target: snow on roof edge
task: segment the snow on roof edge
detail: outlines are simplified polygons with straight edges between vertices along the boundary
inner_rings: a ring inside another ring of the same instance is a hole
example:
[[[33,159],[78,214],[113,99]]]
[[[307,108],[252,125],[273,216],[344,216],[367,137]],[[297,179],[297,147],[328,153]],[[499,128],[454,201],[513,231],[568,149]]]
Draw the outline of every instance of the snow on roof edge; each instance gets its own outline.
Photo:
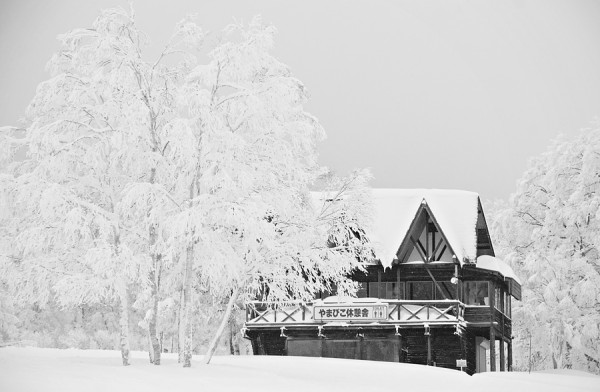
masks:
[[[494,271],[499,273],[506,278],[514,279],[520,286],[522,284],[520,280],[509,264],[498,258],[493,256],[486,255],[482,255],[477,258],[476,268],[485,269],[485,270]]]

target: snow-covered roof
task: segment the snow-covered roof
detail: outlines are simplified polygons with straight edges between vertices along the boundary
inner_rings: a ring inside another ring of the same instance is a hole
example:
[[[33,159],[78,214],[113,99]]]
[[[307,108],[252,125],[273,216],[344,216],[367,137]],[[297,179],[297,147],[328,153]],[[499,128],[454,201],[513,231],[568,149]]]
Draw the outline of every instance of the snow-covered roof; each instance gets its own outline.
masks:
[[[482,269],[498,272],[506,278],[510,278],[514,280],[519,284],[521,284],[521,282],[515,273],[512,269],[507,263],[500,259],[495,257],[486,255],[481,255],[477,259],[476,267]]]
[[[421,189],[391,189],[377,188],[372,190],[374,211],[374,215],[371,227],[365,229],[367,236],[374,245],[376,256],[385,268],[390,267],[396,257],[396,253],[403,241],[422,203],[426,203],[436,221],[461,264],[466,260],[470,262],[475,262],[477,253],[476,238],[476,227],[478,215],[478,203],[479,197],[477,193],[459,190]],[[317,205],[322,203],[325,194],[313,191],[312,196]]]
[[[476,241],[476,228],[478,213],[478,193],[456,190],[422,189],[373,189],[375,215],[372,227],[367,231],[367,235],[375,244],[376,254],[384,267],[390,267],[402,242],[408,231],[421,204],[425,201],[452,249],[461,263],[465,260],[475,261],[477,252]]]

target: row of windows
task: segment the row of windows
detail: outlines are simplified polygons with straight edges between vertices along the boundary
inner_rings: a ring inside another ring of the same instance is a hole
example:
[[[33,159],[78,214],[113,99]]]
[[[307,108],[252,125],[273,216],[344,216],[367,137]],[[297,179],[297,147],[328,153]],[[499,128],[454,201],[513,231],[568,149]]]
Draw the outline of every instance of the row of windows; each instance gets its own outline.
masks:
[[[472,282],[468,281],[463,284],[464,294],[464,300],[466,305],[478,305],[489,306],[489,283],[485,281],[480,281]],[[511,309],[510,294],[497,286],[494,291],[494,307],[505,314],[510,317]]]
[[[448,281],[439,281],[437,285],[430,281],[419,281],[415,282],[363,282],[359,283],[359,288],[356,295],[360,298],[369,297],[386,299],[431,300],[456,299],[457,290],[457,286]],[[463,285],[463,301],[467,305],[489,306],[489,283],[485,281],[466,281]],[[494,294],[494,305],[499,311],[504,312],[510,317],[510,295],[496,286]]]
[[[435,285],[430,281],[418,281],[416,282],[369,282],[368,284],[364,282],[359,283],[359,287],[357,294],[358,298],[369,297],[388,299],[428,300],[456,299],[456,286],[447,281],[442,281]]]

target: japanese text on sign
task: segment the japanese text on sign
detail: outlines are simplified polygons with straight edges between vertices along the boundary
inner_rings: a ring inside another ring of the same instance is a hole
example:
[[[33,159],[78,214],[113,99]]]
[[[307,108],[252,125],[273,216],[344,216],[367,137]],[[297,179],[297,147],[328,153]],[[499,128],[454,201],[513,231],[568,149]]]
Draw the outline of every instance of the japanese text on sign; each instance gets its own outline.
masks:
[[[373,305],[370,304],[361,306],[351,305],[318,305],[314,307],[314,319],[317,321],[355,321],[378,320],[385,320],[387,317],[387,305],[381,304]]]

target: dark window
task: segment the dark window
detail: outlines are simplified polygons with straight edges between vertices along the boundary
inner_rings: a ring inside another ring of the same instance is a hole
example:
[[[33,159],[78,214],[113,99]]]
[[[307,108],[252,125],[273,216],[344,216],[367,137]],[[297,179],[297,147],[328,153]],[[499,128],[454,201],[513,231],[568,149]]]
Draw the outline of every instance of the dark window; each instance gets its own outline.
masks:
[[[368,296],[372,298],[391,299],[404,299],[404,284],[402,281],[399,286],[397,282],[370,282],[369,287]]]
[[[354,359],[360,359],[360,353],[359,348],[360,340],[332,340],[324,339],[323,342],[323,357],[333,358]]]
[[[380,286],[378,282],[371,282],[369,283],[368,292],[368,296],[372,298],[379,298],[379,292]]]
[[[358,288],[356,294],[357,298],[364,298],[368,296],[367,289],[367,283],[365,282],[359,282],[358,284]]]
[[[398,339],[369,339],[319,339],[287,338],[287,356],[325,357],[353,359],[362,359],[378,361],[382,361],[399,362],[400,347],[400,343]]]
[[[287,339],[287,356],[297,356],[318,357],[322,356],[322,339]]]
[[[400,282],[398,288],[398,289],[394,298],[401,299],[399,300],[405,299],[405,284],[404,282]]]
[[[408,282],[408,300],[434,300],[433,291],[433,282],[427,281],[421,282]]]
[[[489,306],[488,287],[488,282],[482,281],[468,281],[464,283],[464,300],[467,305],[485,305]]]
[[[399,343],[398,339],[365,339],[363,342],[362,359],[377,361],[399,362]]]
[[[449,281],[438,281],[435,290],[436,294],[435,299],[437,300],[452,299],[456,299],[456,285],[454,285]]]
[[[502,312],[503,310],[503,305],[502,292],[500,287],[496,287],[495,290],[495,296],[494,307],[500,311]]]

